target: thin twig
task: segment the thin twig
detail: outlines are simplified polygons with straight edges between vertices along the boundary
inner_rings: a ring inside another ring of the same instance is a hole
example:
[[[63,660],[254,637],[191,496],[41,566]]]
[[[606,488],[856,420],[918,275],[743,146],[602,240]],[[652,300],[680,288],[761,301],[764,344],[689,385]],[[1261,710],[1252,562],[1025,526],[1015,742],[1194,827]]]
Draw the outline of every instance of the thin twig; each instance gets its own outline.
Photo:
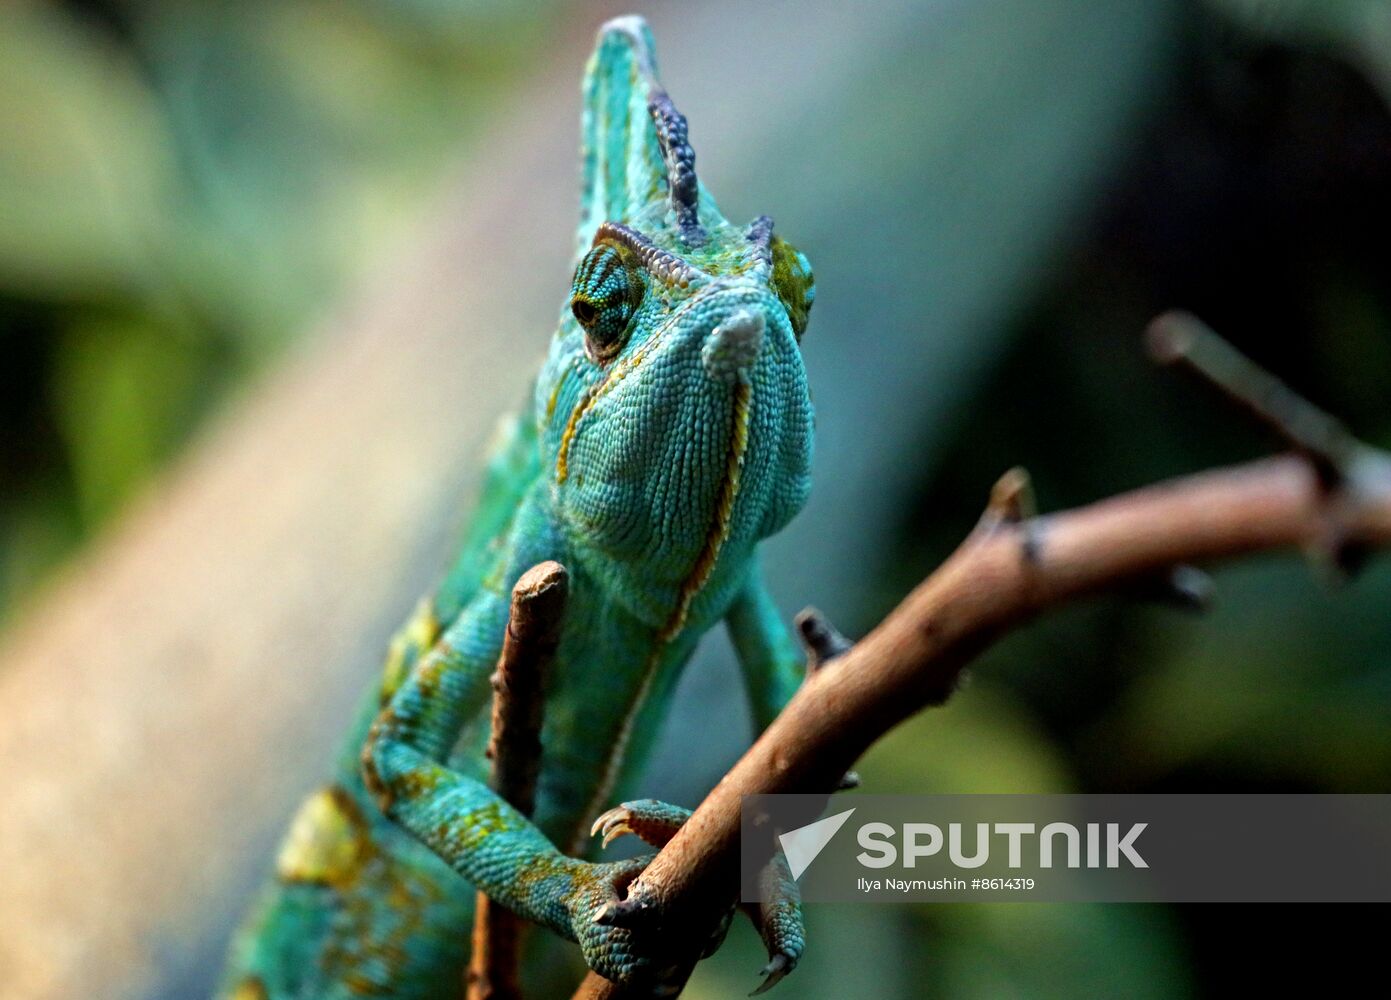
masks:
[[[841,634],[817,609],[808,607],[796,616],[794,625],[807,656],[806,673],[810,675],[832,660],[844,654],[853,646],[853,642]]]
[[[1341,421],[1296,394],[1289,386],[1245,357],[1197,318],[1183,311],[1169,311],[1153,321],[1145,334],[1151,355],[1160,364],[1181,365],[1224,393],[1308,459],[1331,495],[1346,478],[1357,475],[1366,466],[1384,466],[1387,457],[1357,440]],[[1337,531],[1337,522],[1329,522],[1329,530],[1308,541],[1305,552],[1338,577],[1349,575],[1359,567],[1368,554],[1367,547]]]
[[[492,761],[491,784],[495,791],[526,816],[532,814],[541,759],[541,731],[545,677],[555,650],[568,592],[568,571],[555,561],[542,562],[522,575],[513,589],[509,622],[497,669],[491,679],[494,692],[488,755]],[[468,1000],[520,1000],[518,952],[523,920],[478,892],[466,989]]]
[[[1281,436],[1292,447],[1308,456],[1331,482],[1346,472],[1347,466],[1363,447],[1339,420],[1297,395],[1288,385],[1247,358],[1195,316],[1182,311],[1170,311],[1153,320],[1145,334],[1151,356],[1160,364],[1183,366],[1229,396]]]
[[[1371,548],[1391,545],[1391,458],[1355,442],[1343,441],[1315,410],[1266,375],[1206,330],[1189,324],[1178,328],[1188,339],[1180,352],[1201,371],[1244,401],[1277,401],[1253,409],[1301,446],[1298,453],[1172,480],[1066,512],[1031,518],[1019,500],[1029,492],[1019,470],[1013,470],[997,485],[985,517],[963,544],[868,635],[846,653],[811,673],[785,709],[707,797],[687,823],[628,888],[627,899],[613,915],[613,923],[633,926],[655,918],[667,933],[698,943],[727,909],[738,881],[740,804],[746,794],[827,793],[870,745],[907,717],[952,695],[964,666],[1000,636],[1047,610],[1099,592],[1123,590],[1171,573],[1177,567],[1286,547],[1317,548],[1331,538]],[[589,1000],[626,996],[625,990],[591,973],[575,995]],[[1330,484],[1325,463],[1337,469],[1337,481]],[[1195,346],[1208,352],[1198,361]]]

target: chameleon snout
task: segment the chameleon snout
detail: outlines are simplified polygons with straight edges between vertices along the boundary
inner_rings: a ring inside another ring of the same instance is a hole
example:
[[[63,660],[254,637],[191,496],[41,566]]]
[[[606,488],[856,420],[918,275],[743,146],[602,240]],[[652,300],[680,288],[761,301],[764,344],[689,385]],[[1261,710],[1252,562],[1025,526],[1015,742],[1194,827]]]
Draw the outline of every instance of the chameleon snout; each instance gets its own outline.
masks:
[[[731,313],[710,333],[701,349],[701,360],[706,373],[714,380],[730,384],[740,381],[748,382],[763,344],[766,321],[762,312],[745,308]]]

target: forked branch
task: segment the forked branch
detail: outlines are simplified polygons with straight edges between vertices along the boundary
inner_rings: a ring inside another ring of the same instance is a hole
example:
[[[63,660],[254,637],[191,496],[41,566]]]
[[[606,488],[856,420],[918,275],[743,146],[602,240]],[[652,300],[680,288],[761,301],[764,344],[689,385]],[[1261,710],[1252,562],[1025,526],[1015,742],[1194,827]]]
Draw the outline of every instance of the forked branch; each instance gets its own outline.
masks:
[[[1167,481],[1066,512],[1034,516],[1026,474],[1014,469],[1000,480],[977,527],[950,557],[859,643],[813,672],[784,710],[715,788],[633,885],[617,923],[658,919],[666,931],[696,942],[729,906],[738,878],[740,803],[744,795],[778,793],[827,793],[876,739],[922,708],[943,703],[955,689],[963,667],[997,638],[1049,609],[1101,592],[1127,591],[1162,580],[1192,580],[1182,567],[1282,548],[1296,548],[1346,565],[1349,553],[1391,544],[1391,457],[1354,440],[1337,421],[1308,404],[1186,314],[1168,314],[1151,325],[1150,344],[1159,360],[1186,364],[1249,408],[1295,446],[1296,453]],[[622,997],[623,990],[591,973],[576,997]]]

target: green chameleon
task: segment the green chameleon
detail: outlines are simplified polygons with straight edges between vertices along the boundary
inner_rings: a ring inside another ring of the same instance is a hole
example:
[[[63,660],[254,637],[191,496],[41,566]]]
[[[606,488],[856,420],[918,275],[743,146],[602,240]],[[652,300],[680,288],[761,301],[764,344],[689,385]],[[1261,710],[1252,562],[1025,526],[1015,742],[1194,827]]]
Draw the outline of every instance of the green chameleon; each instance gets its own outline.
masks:
[[[377,996],[437,997],[461,990],[475,887],[519,914],[579,943],[588,966],[614,981],[668,991],[682,966],[660,934],[611,926],[596,919],[652,856],[606,863],[580,859],[595,832],[636,835],[657,847],[670,838],[689,812],[649,799],[606,808],[630,789],[669,707],[678,676],[704,632],[723,620],[734,639],[757,726],[767,726],[791,696],[803,676],[803,658],[764,587],[755,549],[799,512],[809,494],[813,415],[800,345],[815,291],[809,263],[761,217],[744,227],[726,221],[697,179],[685,120],[656,80],[651,34],[641,18],[625,16],[602,26],[583,89],[583,199],[574,282],[524,418],[512,424],[491,461],[476,517],[452,569],[392,641],[384,674],[359,711],[332,784],[310,795],[295,817],[277,859],[276,876],[233,943],[221,995],[238,1000]],[[530,566],[553,558],[570,570],[570,597],[546,696],[536,811],[530,821],[493,793],[485,782],[490,680],[504,638],[511,586]],[[804,947],[800,911],[791,892],[785,905],[768,908],[760,929],[770,953],[765,989],[794,966]]]

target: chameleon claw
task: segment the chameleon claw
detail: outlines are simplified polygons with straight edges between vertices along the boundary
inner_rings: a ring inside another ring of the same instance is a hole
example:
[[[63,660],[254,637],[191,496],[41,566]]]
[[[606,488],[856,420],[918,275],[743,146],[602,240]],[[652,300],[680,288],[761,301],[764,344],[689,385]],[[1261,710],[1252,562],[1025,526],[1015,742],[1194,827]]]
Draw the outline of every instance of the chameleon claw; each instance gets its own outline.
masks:
[[[601,848],[606,849],[612,841],[622,836],[635,833],[626,823],[619,822],[605,830],[603,839],[601,844]]]
[[[591,837],[597,835],[607,822],[617,813],[623,811],[621,806],[606,811],[598,816],[594,821],[589,832]]]
[[[591,838],[603,832],[602,848],[607,848],[612,841],[627,834],[636,835],[636,831],[627,822],[630,815],[628,806],[624,804],[606,811],[597,818],[591,828],[590,833]]]
[[[625,835],[633,835],[653,847],[662,847],[673,837],[690,814],[689,810],[651,799],[643,799],[623,803],[606,811],[597,818],[591,827],[590,836],[604,835],[602,845],[605,849],[613,840]]]
[[[753,996],[762,994],[769,990],[784,978],[795,966],[795,961],[784,953],[779,953],[771,958],[760,972],[760,976],[764,977],[764,981],[748,995]]]

